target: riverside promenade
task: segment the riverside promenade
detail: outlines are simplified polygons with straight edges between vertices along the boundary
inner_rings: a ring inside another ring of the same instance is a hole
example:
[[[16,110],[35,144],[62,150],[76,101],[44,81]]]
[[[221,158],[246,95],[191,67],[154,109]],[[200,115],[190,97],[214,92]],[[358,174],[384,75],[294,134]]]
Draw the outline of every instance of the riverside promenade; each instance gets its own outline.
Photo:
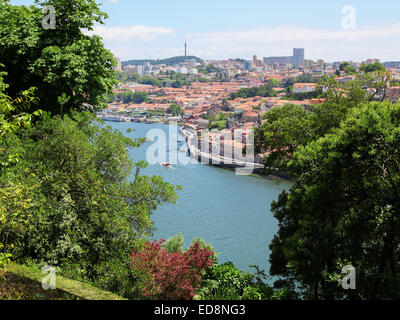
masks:
[[[197,136],[193,130],[189,130],[181,127],[180,131],[186,138],[190,156],[197,159],[199,162],[223,168],[235,169],[238,173],[249,174],[255,173],[256,174],[262,174],[264,171],[264,165],[258,163],[242,161],[242,160],[232,158],[223,156],[216,154],[212,154],[208,152],[202,152],[198,147],[198,141]]]

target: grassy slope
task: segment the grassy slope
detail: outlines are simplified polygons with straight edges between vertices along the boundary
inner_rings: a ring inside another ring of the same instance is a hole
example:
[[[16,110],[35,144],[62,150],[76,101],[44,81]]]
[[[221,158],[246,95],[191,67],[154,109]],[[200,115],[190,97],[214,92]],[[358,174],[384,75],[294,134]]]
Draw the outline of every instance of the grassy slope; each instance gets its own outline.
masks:
[[[68,299],[77,300],[81,299],[88,300],[125,300],[122,298],[109,292],[103,291],[87,284],[65,278],[61,276],[57,276],[56,281],[57,290],[44,290],[41,286],[41,281],[45,275],[38,269],[14,263],[10,263],[6,268],[6,280],[0,281],[0,289],[11,291],[10,298],[13,299],[17,298],[22,299],[35,299],[36,296],[46,299]],[[6,298],[3,293],[3,298]]]

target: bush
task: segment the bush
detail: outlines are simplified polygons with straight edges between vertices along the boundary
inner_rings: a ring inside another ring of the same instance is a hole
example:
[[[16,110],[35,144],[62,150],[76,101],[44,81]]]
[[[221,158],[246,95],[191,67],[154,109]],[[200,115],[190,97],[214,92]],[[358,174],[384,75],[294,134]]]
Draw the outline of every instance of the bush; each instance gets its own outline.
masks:
[[[245,288],[251,285],[254,278],[254,275],[240,271],[234,266],[232,262],[226,262],[226,263],[207,269],[201,288],[198,293],[202,298],[216,300],[220,298],[223,300],[236,300],[242,297]]]
[[[200,289],[197,292],[197,300],[267,300],[285,298],[289,297],[290,292],[279,291],[275,293],[273,288],[263,282],[266,277],[264,271],[260,271],[258,267],[256,267],[256,274],[242,272],[235,267],[232,262],[226,262],[226,263],[208,268]]]
[[[161,245],[166,241],[162,240],[161,241],[147,242],[143,249],[133,250],[131,258],[132,268],[137,275],[138,289],[144,297],[155,299],[161,299],[176,300],[183,299],[187,300],[192,299],[195,295],[195,290],[199,288],[205,269],[213,264],[212,258],[213,252],[205,248],[201,248],[200,244],[196,243],[189,248],[186,252],[169,252]]]

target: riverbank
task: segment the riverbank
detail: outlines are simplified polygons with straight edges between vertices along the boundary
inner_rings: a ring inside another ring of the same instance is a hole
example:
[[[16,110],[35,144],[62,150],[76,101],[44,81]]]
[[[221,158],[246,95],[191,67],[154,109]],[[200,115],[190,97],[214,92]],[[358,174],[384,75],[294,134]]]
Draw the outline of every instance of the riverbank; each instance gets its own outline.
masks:
[[[149,118],[144,116],[140,117],[127,115],[107,114],[98,113],[97,115],[100,119],[104,121],[117,122],[132,122],[150,124],[160,123],[163,124],[168,124],[171,122],[175,122],[179,124],[177,125],[183,125],[183,122],[181,118],[175,117],[160,118],[160,117]]]
[[[190,156],[197,159],[200,162],[210,165],[222,168],[240,171],[244,173],[251,172],[251,174],[254,174],[266,177],[273,180],[284,180],[288,181],[293,182],[293,178],[289,174],[284,172],[280,172],[276,170],[268,170],[263,164],[251,162],[251,163],[219,155],[211,155],[210,153],[202,152],[199,149],[197,145],[197,138],[193,132],[193,130],[189,130],[182,127],[179,129],[181,134],[185,136]]]

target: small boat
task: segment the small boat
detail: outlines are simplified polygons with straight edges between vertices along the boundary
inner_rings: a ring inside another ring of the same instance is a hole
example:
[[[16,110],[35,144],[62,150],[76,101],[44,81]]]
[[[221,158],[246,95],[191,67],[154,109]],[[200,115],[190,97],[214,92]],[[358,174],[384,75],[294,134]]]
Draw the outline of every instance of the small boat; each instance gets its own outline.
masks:
[[[163,163],[162,166],[170,168],[171,166],[171,165],[168,161],[167,163]]]

